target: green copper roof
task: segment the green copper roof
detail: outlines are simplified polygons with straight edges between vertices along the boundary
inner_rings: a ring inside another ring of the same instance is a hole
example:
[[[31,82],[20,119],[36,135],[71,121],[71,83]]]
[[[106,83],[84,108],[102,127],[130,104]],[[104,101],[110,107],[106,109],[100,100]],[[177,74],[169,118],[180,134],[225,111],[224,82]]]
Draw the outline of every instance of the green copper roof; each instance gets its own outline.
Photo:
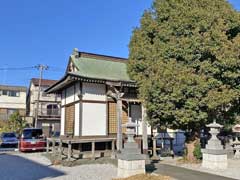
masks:
[[[130,78],[127,72],[127,66],[126,62],[112,61],[101,59],[97,59],[85,57],[80,57],[78,58],[72,58],[72,60],[73,64],[77,67],[78,71],[74,72],[74,74],[84,77],[100,79],[118,81],[128,81],[133,82]]]

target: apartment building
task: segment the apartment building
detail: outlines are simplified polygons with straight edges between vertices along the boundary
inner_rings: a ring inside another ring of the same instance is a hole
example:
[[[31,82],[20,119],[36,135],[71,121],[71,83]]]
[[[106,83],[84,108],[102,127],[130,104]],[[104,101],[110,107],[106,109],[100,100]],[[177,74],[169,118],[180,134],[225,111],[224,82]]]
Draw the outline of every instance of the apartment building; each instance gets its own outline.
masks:
[[[19,112],[21,116],[25,116],[26,114],[26,94],[27,88],[22,86],[14,86],[4,85],[0,85],[0,120],[3,121],[7,121],[13,113],[17,111]]]
[[[27,95],[27,114],[30,119],[32,119],[32,125],[34,126],[37,118],[37,127],[42,128],[44,132],[45,135],[49,136],[54,132],[60,131],[60,109],[61,95],[53,93],[51,94],[47,94],[43,91],[48,88],[52,85],[58,82],[54,80],[44,79],[41,80],[40,95],[39,100],[38,97],[39,83],[39,79],[37,78],[32,78],[30,82],[30,84]],[[39,103],[38,108],[37,107],[37,103],[38,105]]]

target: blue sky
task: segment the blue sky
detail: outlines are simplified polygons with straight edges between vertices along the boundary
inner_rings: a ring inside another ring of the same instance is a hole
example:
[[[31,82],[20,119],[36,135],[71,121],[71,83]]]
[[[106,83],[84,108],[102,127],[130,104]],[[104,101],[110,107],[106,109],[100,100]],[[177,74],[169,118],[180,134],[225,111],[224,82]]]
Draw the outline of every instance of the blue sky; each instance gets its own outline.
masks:
[[[144,10],[151,7],[152,0],[122,0],[118,1],[114,0],[48,0],[9,0],[0,2],[0,84],[17,85],[21,85],[28,86],[29,82],[32,77],[38,77],[38,72],[35,68],[30,68],[26,70],[2,70],[8,68],[31,67],[40,64],[45,64],[49,66],[49,70],[44,72],[44,78],[55,79],[59,79],[64,73],[68,58],[71,53],[73,48],[76,47],[81,51],[124,57],[128,57],[128,45],[133,28],[139,25],[139,21]],[[240,0],[230,0],[230,2],[236,9],[240,10]]]

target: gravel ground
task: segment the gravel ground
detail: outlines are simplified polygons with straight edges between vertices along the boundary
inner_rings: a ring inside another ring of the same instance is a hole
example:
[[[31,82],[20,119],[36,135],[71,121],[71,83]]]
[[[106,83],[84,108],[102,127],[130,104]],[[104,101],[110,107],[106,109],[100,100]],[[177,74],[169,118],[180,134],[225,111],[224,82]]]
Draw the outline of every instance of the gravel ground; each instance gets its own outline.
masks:
[[[95,164],[91,165],[84,165],[72,167],[68,167],[58,166],[56,168],[61,171],[67,174],[60,177],[50,178],[44,178],[44,180],[87,180],[111,180],[116,177],[117,173],[117,171],[116,167],[112,165],[102,164]]]
[[[67,167],[56,165],[58,166],[53,166],[49,160],[44,156],[40,153],[9,153],[5,154],[0,154],[0,171],[1,175],[0,180],[21,180],[19,179],[27,180],[40,180],[38,179],[47,180],[111,180],[116,177],[117,173],[117,169],[114,165],[106,164],[98,164],[84,165],[71,167]],[[6,166],[2,166],[2,164],[6,164]]]

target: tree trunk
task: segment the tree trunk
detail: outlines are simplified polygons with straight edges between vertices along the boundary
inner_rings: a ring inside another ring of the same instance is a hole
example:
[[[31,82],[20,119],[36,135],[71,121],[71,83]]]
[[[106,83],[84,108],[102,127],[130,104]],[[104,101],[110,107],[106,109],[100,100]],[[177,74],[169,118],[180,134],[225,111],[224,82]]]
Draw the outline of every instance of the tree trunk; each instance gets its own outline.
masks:
[[[185,145],[187,153],[186,151],[186,160],[189,162],[196,162],[197,159],[196,158],[194,155],[195,145],[196,143],[200,142],[199,135],[199,133],[195,131],[196,132],[193,132],[190,134],[191,135],[186,137],[186,141]]]

